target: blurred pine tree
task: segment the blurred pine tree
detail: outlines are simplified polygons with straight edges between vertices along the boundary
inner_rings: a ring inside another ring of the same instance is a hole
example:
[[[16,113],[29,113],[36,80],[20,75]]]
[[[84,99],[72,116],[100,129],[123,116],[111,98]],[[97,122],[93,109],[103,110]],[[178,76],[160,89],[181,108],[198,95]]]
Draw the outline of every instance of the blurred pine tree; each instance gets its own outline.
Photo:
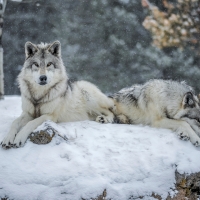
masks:
[[[64,63],[71,78],[88,80],[94,83],[105,92],[114,92],[124,87],[129,86],[135,83],[142,83],[152,78],[158,78],[182,80],[186,80],[189,84],[198,89],[198,82],[200,71],[198,64],[198,60],[188,48],[183,51],[173,48],[169,48],[162,50],[151,46],[152,41],[151,34],[142,25],[147,13],[142,6],[141,1],[121,0],[88,0],[80,1],[68,0],[64,1],[60,0],[55,1],[53,0],[42,0],[32,4],[15,4],[13,1],[8,3],[6,12],[3,38],[3,42],[5,51],[5,94],[14,94],[19,93],[15,80],[24,61],[24,45],[27,40],[34,42],[32,43],[48,42],[56,40],[60,40],[62,44],[62,52]]]

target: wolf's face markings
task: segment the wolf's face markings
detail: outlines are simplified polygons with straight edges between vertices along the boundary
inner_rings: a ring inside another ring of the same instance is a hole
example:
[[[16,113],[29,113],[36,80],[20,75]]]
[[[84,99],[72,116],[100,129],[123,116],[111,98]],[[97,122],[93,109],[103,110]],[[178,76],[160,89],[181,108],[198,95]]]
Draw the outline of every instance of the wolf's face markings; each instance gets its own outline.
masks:
[[[32,76],[34,82],[42,86],[45,85],[52,83],[61,72],[60,71],[58,63],[60,62],[61,51],[60,48],[60,44],[59,42],[55,42],[51,45],[47,46],[45,49],[33,44],[29,42],[27,42],[25,47],[26,51],[26,62],[25,60],[26,72],[27,76]]]
[[[54,77],[55,68],[53,62],[54,61],[50,62],[48,58],[44,57],[44,58],[38,61],[39,62],[34,62],[31,67],[31,68],[35,82],[40,85],[45,85],[51,82]]]

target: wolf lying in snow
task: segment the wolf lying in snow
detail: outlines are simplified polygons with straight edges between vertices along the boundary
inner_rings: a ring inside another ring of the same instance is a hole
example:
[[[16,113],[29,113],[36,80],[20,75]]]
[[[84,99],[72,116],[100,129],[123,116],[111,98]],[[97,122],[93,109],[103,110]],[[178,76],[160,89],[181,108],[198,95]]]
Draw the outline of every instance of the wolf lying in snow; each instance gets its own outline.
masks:
[[[21,92],[22,102],[22,108],[23,112],[20,117],[13,122],[10,130],[1,144],[3,148],[16,147],[23,146],[27,139],[30,133],[46,120],[51,120],[55,122],[63,122],[87,120],[94,120],[103,123],[113,122],[114,115],[110,110],[114,106],[113,101],[104,95],[97,87],[90,83],[85,81],[70,82],[66,73],[61,56],[61,47],[60,42],[57,41],[51,44],[43,44],[35,45],[28,41],[25,45],[25,51],[26,57],[24,65],[20,74],[19,75],[18,80]]]
[[[170,129],[177,132],[181,139],[190,139],[192,143],[196,146],[200,146],[200,114],[199,101],[192,88],[187,85],[183,82],[179,83],[174,81],[156,80],[151,80],[143,85],[134,85],[128,88],[125,88],[114,94],[110,97],[114,100],[116,107],[113,111],[119,123],[141,124],[148,125],[155,127],[164,128]]]

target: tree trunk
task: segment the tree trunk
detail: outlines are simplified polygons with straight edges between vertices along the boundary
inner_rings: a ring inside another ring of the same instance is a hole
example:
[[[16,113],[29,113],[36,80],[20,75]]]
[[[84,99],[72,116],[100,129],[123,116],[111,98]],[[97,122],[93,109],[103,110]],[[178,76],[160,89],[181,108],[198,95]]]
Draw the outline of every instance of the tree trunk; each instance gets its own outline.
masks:
[[[4,98],[4,81],[3,66],[3,49],[4,48],[0,47],[0,100]]]
[[[7,2],[7,0],[3,0],[0,10],[0,100],[4,98],[4,81],[3,66],[3,54],[2,39],[3,23],[4,19],[3,18],[4,13]]]

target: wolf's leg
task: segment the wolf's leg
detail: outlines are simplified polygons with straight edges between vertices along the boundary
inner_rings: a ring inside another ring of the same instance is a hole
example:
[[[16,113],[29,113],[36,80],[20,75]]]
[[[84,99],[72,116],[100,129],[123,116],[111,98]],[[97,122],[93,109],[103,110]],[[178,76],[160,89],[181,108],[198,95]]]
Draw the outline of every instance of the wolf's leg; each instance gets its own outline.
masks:
[[[183,120],[187,122],[199,137],[200,137],[200,126],[199,121],[198,123],[195,119],[191,119],[184,117],[186,118],[180,118]]]
[[[100,123],[112,123],[114,120],[114,115],[110,110],[103,108],[102,108],[98,111],[103,114],[98,116],[97,115],[96,121]]]
[[[96,113],[97,115],[96,121],[102,123],[112,123],[114,120],[114,115],[111,111],[114,107],[114,101],[101,92],[96,86],[88,82],[81,81],[77,83],[80,90],[80,92],[83,98],[86,105],[86,112],[91,113]]]
[[[27,139],[30,133],[45,121],[47,120],[56,121],[55,119],[56,118],[51,115],[43,115],[33,120],[28,122],[20,131],[16,136],[14,140],[14,147],[18,147],[23,146]]]
[[[7,149],[8,148],[12,146],[14,139],[18,131],[30,121],[33,119],[28,113],[22,113],[21,116],[14,120],[11,126],[11,129],[10,130],[4,139],[1,144],[3,148]]]
[[[190,139],[190,140],[195,146],[199,146],[200,144],[200,139],[196,133],[193,130],[187,122],[179,120],[175,120],[166,118],[159,120],[154,123],[153,125],[154,127],[165,128],[170,129],[178,133],[178,134],[180,138],[185,140]]]

